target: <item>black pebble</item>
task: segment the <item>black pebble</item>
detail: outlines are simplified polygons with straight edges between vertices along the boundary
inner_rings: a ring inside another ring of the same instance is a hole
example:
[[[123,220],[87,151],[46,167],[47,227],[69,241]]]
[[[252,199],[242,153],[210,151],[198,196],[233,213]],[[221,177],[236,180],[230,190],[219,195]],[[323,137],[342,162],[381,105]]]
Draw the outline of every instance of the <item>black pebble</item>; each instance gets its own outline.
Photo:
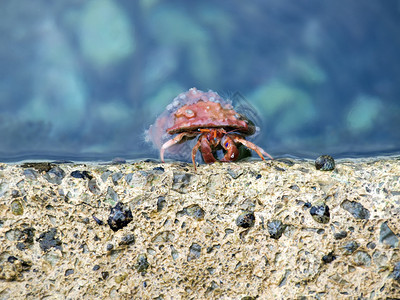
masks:
[[[337,240],[339,240],[347,237],[347,232],[345,231],[341,231],[339,232],[334,234],[334,238]]]
[[[95,265],[92,270],[95,271],[99,270],[100,268],[100,266],[99,265]]]
[[[334,170],[335,166],[335,162],[333,158],[329,155],[320,155],[315,161],[315,166],[317,170],[326,171],[330,171]]]
[[[117,231],[122,228],[126,226],[133,220],[133,216],[131,211],[129,207],[125,207],[121,202],[118,202],[115,206],[111,208],[111,210],[110,215],[108,219],[108,223],[110,227],[113,231]]]
[[[118,244],[123,245],[127,245],[131,244],[135,242],[135,239],[133,234],[128,234],[124,236],[123,236],[120,243]]]
[[[329,254],[322,257],[322,260],[325,264],[330,263],[337,258],[332,254],[334,253],[330,252]]]
[[[344,209],[350,213],[354,218],[359,219],[369,219],[370,215],[370,214],[369,210],[363,207],[363,205],[358,202],[354,201],[350,201],[346,199],[340,205],[340,207]]]
[[[345,254],[351,254],[357,250],[357,249],[360,245],[355,241],[351,241],[349,242],[343,246],[343,247]]]
[[[164,172],[164,168],[159,166],[160,167],[156,167],[152,169],[155,171]]]
[[[322,203],[311,207],[310,212],[311,215],[316,222],[325,224],[329,222],[330,218],[329,207],[324,203]]]
[[[27,247],[26,247],[24,243],[20,242],[18,242],[16,246],[17,249],[22,251],[26,250]]]
[[[287,226],[283,224],[282,221],[278,220],[273,220],[269,222],[268,221],[267,227],[271,238],[275,239],[279,239],[282,235],[286,227]]]
[[[74,170],[76,171],[72,171],[70,175],[75,178],[82,179],[87,179],[91,180],[93,177],[88,171],[84,171]]]
[[[136,270],[141,273],[146,272],[147,268],[148,270],[149,264],[147,258],[148,257],[144,254],[140,254],[137,259],[137,262],[135,266]]]
[[[392,275],[393,275],[394,280],[396,280],[399,284],[400,282],[400,261],[396,263],[393,269]]]
[[[14,256],[9,256],[7,259],[8,262],[13,263],[17,260],[19,259]]]
[[[50,230],[41,234],[37,240],[38,241],[39,241],[40,248],[44,251],[46,251],[53,247],[57,249],[62,250],[62,246],[61,248],[62,243],[59,239],[55,237],[57,233],[57,229],[55,228],[51,228]]]
[[[93,213],[92,217],[97,224],[99,225],[103,225],[104,224],[102,220],[98,219]]]
[[[165,207],[167,203],[165,199],[165,197],[161,196],[159,196],[157,200],[157,211],[159,212]]]
[[[238,216],[236,220],[236,225],[240,227],[246,228],[253,227],[254,225],[255,220],[255,216],[253,212],[244,212]]]

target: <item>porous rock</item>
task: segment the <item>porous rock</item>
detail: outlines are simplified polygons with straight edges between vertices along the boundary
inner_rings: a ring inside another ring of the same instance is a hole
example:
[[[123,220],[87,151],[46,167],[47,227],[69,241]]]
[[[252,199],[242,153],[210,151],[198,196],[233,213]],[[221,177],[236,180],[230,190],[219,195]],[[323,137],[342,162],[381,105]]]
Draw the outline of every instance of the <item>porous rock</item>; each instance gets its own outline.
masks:
[[[362,295],[366,298],[400,298],[399,279],[400,250],[396,239],[400,233],[400,165],[397,157],[371,160],[337,160],[335,172],[322,172],[315,169],[312,161],[296,161],[289,165],[281,161],[228,163],[224,164],[200,165],[196,173],[192,166],[178,163],[158,164],[154,162],[125,163],[104,165],[88,164],[58,164],[56,183],[41,175],[50,170],[38,170],[27,175],[26,165],[0,164],[0,299],[7,299],[19,294],[19,298],[118,299],[180,299],[299,299],[312,298],[329,299],[356,298]],[[107,220],[113,203],[106,199],[112,194],[112,198],[131,210],[133,220],[115,232],[108,226],[100,225],[96,220]],[[310,213],[310,206],[322,201],[329,206],[330,218],[326,223],[316,222]],[[251,211],[256,221],[252,227],[244,230],[235,224],[237,217],[242,211]],[[272,220],[279,220],[285,227],[278,239],[271,237],[269,225]],[[71,176],[59,176],[59,169],[68,174],[78,170],[93,177],[85,180]],[[343,208],[343,203],[364,212],[369,211],[368,218],[355,216],[353,212]],[[20,215],[12,212],[15,196],[24,208]],[[240,178],[234,179],[228,170],[241,172]]]

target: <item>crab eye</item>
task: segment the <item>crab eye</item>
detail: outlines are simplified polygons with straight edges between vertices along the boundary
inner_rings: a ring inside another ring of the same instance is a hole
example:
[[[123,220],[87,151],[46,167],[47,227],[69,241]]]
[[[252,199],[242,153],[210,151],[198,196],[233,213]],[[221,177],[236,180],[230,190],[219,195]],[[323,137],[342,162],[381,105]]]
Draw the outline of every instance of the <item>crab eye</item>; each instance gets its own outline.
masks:
[[[229,143],[227,141],[225,144],[226,149],[228,147]]]

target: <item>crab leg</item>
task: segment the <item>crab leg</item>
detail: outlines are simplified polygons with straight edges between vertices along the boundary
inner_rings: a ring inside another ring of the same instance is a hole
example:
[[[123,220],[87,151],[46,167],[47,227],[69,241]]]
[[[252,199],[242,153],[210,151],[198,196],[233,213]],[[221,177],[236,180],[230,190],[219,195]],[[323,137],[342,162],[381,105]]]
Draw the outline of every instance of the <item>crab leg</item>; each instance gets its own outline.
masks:
[[[208,140],[206,136],[204,135],[202,135],[199,139],[201,142],[201,152],[204,162],[208,164],[216,162],[216,160],[212,152],[212,150]]]
[[[181,142],[184,137],[188,137],[195,136],[199,133],[197,133],[184,132],[179,134],[172,139],[171,139],[164,143],[160,149],[160,158],[163,163],[165,162],[164,159],[164,154],[165,150],[172,146]]]
[[[232,137],[234,142],[243,144],[245,146],[250,149],[251,149],[257,153],[262,160],[265,160],[263,156],[263,154],[273,160],[273,157],[262,149],[263,148],[259,147],[252,143],[238,136],[234,136]]]
[[[198,140],[194,147],[192,149],[192,160],[195,171],[197,171],[197,169],[195,161],[195,157],[199,148],[200,148],[201,143],[201,139],[202,135]]]

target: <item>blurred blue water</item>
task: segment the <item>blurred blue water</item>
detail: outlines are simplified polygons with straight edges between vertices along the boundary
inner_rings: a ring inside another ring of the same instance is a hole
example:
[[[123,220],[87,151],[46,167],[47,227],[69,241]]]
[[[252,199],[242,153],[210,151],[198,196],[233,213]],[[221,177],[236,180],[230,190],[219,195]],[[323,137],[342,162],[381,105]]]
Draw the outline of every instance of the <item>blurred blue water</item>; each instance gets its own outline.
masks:
[[[262,121],[257,143],[274,156],[291,155],[302,157],[311,157],[328,152],[336,157],[400,154],[400,2],[395,0],[377,1],[371,0],[337,1],[300,0],[295,2],[270,0],[248,1],[225,1],[97,0],[63,0],[55,1],[3,0],[0,6],[0,161],[13,161],[36,158],[81,160],[108,159],[118,156],[129,159],[158,157],[157,151],[144,141],[144,132],[176,95],[193,87],[203,90],[211,89],[225,96],[238,91],[254,106]]]

